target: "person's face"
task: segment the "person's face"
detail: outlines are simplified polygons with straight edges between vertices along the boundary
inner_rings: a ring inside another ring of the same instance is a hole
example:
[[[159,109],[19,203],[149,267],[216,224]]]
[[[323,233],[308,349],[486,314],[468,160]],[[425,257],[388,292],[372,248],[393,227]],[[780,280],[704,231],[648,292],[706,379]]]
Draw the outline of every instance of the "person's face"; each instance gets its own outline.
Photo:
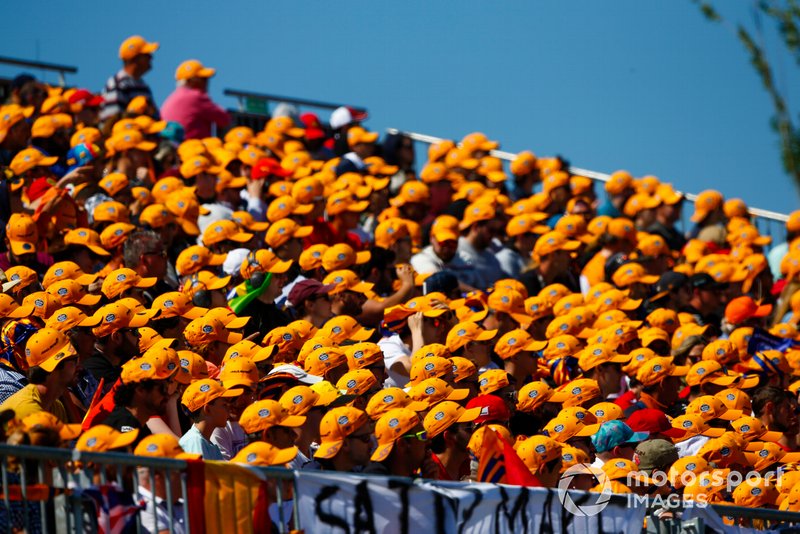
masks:
[[[385,365],[382,361],[378,361],[366,367],[367,370],[371,371],[376,380],[379,385],[382,385],[388,378]]]
[[[230,403],[227,397],[219,397],[207,405],[206,408],[209,421],[214,428],[220,428],[226,425],[229,417]]]
[[[412,255],[411,252],[411,239],[408,235],[396,241],[391,248],[394,251],[397,263],[408,263]]]
[[[540,266],[544,272],[564,272],[568,269],[570,261],[570,252],[563,250],[557,250],[549,254],[541,257],[541,262]]]
[[[142,254],[140,260],[142,265],[145,269],[145,274],[142,276],[155,277],[163,281],[167,273],[167,255],[166,250],[157,250]]]
[[[70,358],[59,366],[60,378],[60,382],[63,386],[67,386],[73,382],[77,370],[78,362],[78,358]]]
[[[679,377],[667,376],[661,383],[659,398],[659,401],[666,406],[670,406],[679,400],[678,396],[680,389],[681,382]]]
[[[152,54],[139,54],[132,60],[135,66],[137,75],[141,76],[150,71],[152,67]]]
[[[314,317],[323,318],[326,320],[333,316],[331,299],[328,294],[318,294],[311,297],[307,300],[307,309],[309,310],[309,314]]]
[[[216,186],[217,178],[215,175],[204,172],[202,172],[196,176],[195,184],[196,186],[196,194],[198,198],[204,200],[216,198]]]
[[[441,242],[437,241],[435,238],[431,237],[431,243],[434,252],[443,262],[448,263],[455,257],[458,245],[458,240],[449,240]]]
[[[515,237],[514,242],[515,246],[523,258],[529,258],[533,250],[537,237],[535,234],[529,233],[525,233]]]
[[[374,155],[375,151],[375,147],[373,143],[356,143],[352,148],[353,152],[355,152],[361,159],[365,159]]]
[[[31,126],[27,121],[23,119],[14,124],[9,130],[3,144],[13,150],[17,150],[25,147],[30,136],[31,130]]]
[[[281,448],[293,447],[297,439],[297,434],[293,428],[282,426],[275,426],[267,429],[267,441],[274,446]]]
[[[367,300],[364,295],[351,291],[343,291],[333,295],[331,305],[332,313],[335,315],[349,315],[355,317],[361,313],[363,303]]]
[[[568,187],[564,186],[553,189],[550,193],[550,198],[553,203],[559,206],[565,206],[570,196],[570,191]]]
[[[783,401],[775,406],[773,412],[773,425],[776,430],[783,432],[789,435],[797,435],[800,430],[800,424],[797,413],[798,409],[797,401],[794,399]]]
[[[700,289],[698,291],[698,295],[705,308],[711,310],[712,312],[716,312],[720,311],[726,300],[724,292],[711,290],[706,290]]]
[[[157,381],[153,387],[146,391],[143,400],[145,404],[145,408],[152,414],[164,414],[166,409],[169,393],[169,385],[168,381]]]
[[[475,364],[477,368],[485,367],[490,361],[491,347],[489,341],[469,341],[466,346],[464,353],[467,358]]]
[[[300,238],[291,238],[276,251],[276,255],[284,261],[292,260],[296,262],[298,261],[300,256],[303,251],[303,244]]]
[[[443,343],[446,339],[447,331],[448,331],[446,322],[439,317],[427,317],[423,316],[422,327],[422,336],[425,344],[436,343]]]
[[[127,357],[133,357],[139,353],[139,347],[138,349],[140,335],[137,328],[124,328],[119,332],[121,335],[121,344],[120,351]]]
[[[465,453],[467,452],[467,445],[471,436],[473,427],[472,423],[455,423],[446,431],[451,441],[453,449],[460,452]]]
[[[428,453],[429,440],[419,440],[416,434],[425,430],[420,424],[401,438],[405,446],[406,451],[409,464],[414,471],[420,468]]]
[[[492,237],[492,230],[489,221],[480,221],[475,223],[473,232],[475,237],[474,242],[475,246],[480,249],[484,249],[490,245]]]
[[[349,458],[353,465],[358,466],[366,466],[369,462],[371,451],[371,435],[368,423],[361,427],[345,438],[347,450],[342,452],[348,454]]]
[[[240,204],[241,200],[241,196],[240,195],[241,189],[227,188],[219,194],[219,200],[232,206],[236,207]]]

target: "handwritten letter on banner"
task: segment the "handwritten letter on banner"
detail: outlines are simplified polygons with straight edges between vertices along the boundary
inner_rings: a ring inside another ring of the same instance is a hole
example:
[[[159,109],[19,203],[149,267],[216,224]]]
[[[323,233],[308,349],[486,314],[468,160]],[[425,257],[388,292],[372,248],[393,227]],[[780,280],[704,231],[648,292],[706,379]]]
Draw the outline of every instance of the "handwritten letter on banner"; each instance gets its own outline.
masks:
[[[397,534],[433,532],[441,533],[476,534],[485,532],[516,534],[540,532],[586,534],[626,532],[637,532],[641,530],[646,511],[644,507],[632,508],[611,502],[598,514],[592,517],[582,517],[571,514],[562,506],[557,490],[490,485],[437,482],[412,483],[405,480],[389,480],[377,477],[356,478],[334,473],[317,473],[301,471],[297,473],[297,495],[301,528],[308,532]]]

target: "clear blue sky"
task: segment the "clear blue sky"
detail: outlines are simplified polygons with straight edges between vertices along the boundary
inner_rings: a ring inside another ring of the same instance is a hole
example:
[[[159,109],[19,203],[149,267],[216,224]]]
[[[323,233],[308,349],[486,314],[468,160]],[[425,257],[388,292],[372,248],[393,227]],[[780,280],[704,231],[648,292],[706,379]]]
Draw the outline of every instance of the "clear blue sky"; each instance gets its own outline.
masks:
[[[691,193],[714,187],[729,197],[742,197],[752,206],[784,212],[798,208],[798,191],[781,169],[777,138],[769,127],[770,104],[740,44],[730,29],[708,23],[689,0],[642,2],[637,0],[549,2],[526,0],[505,2],[365,1],[343,2],[140,1],[136,4],[89,0],[72,5],[34,0],[14,4],[14,24],[6,24],[1,55],[75,65],[80,71],[67,82],[97,91],[118,67],[117,48],[125,37],[137,33],[162,44],[154,59],[154,70],[146,76],[160,104],[174,87],[174,69],[182,61],[193,57],[219,70],[210,92],[225,107],[235,103],[221,94],[226,87],[366,106],[372,115],[366,126],[378,131],[390,126],[456,139],[476,129],[501,142],[501,148],[514,152],[529,148],[539,155],[563,154],[576,166],[603,172],[626,169],[637,175],[653,174]],[[798,87],[798,69],[785,54],[777,54],[780,87]],[[733,20],[751,21],[750,2],[720,2]],[[778,51],[777,41],[767,35],[769,50]],[[17,70],[0,67],[0,75],[16,74]]]

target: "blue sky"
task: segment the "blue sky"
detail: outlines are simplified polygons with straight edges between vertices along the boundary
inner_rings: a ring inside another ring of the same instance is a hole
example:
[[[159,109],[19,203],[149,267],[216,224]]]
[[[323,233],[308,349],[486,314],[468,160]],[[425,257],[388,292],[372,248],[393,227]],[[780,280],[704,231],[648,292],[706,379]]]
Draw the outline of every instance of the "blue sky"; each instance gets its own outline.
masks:
[[[689,0],[650,2],[623,0],[612,2],[580,1],[438,2],[411,0],[403,2],[354,1],[350,2],[172,2],[144,0],[135,4],[90,0],[56,10],[57,3],[33,0],[14,5],[14,24],[4,29],[2,55],[78,66],[79,74],[68,77],[68,83],[97,90],[118,67],[117,48],[125,37],[137,33],[162,44],[147,79],[160,103],[174,87],[174,69],[182,61],[193,57],[219,70],[210,90],[215,100],[231,108],[236,102],[221,95],[225,87],[366,106],[372,115],[366,126],[376,130],[393,127],[457,139],[472,131],[483,131],[509,151],[532,150],[538,155],[563,154],[576,166],[606,173],[625,168],[637,176],[653,174],[691,193],[714,187],[729,197],[742,197],[752,206],[784,212],[797,208],[798,191],[780,166],[777,138],[769,127],[770,103],[731,28],[709,24]],[[767,34],[764,41],[777,60],[780,88],[798,87],[797,66],[781,51],[775,38]],[[723,12],[734,20],[752,21],[749,2],[726,2]],[[0,67],[0,75],[14,75],[18,70]],[[790,106],[798,95],[789,92]]]

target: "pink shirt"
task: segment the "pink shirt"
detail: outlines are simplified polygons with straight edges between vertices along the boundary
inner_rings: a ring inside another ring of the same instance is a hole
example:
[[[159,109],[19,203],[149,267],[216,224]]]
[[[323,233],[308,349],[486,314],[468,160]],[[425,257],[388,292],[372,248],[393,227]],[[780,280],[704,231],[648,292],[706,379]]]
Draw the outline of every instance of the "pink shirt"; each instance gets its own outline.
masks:
[[[230,117],[224,109],[213,103],[207,94],[199,90],[183,86],[177,88],[165,101],[161,109],[161,120],[178,122],[184,127],[186,139],[210,137],[212,123],[222,128],[230,123]]]

